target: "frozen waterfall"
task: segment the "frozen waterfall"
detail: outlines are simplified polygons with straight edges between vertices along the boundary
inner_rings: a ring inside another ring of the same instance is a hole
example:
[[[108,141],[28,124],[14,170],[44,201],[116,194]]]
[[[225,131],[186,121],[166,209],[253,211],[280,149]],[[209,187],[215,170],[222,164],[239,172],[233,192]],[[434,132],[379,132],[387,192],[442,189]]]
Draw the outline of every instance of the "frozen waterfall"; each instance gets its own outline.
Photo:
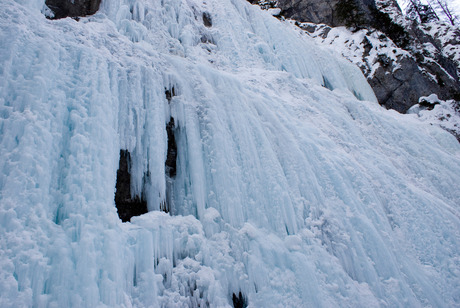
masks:
[[[455,138],[439,128],[419,122],[413,115],[402,115],[382,109],[358,68],[321,48],[290,24],[281,21],[243,0],[103,0],[98,14],[80,19],[47,20],[43,0],[2,0],[0,7],[0,307],[318,307],[452,307],[460,304],[460,146]],[[121,151],[129,153],[130,195],[144,199],[149,212],[122,224],[114,200]],[[164,162],[175,160],[174,171]],[[174,135],[175,153],[170,147]]]

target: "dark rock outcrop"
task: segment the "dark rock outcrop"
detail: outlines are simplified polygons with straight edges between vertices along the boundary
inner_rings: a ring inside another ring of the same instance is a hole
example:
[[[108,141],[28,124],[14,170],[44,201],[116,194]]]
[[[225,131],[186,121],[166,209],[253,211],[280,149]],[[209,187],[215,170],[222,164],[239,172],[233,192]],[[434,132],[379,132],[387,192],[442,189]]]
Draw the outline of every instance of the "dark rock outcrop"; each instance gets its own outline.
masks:
[[[338,26],[337,22],[338,18],[334,12],[334,7],[338,2],[338,0],[313,0],[309,1],[301,0],[280,0],[278,3],[278,7],[282,9],[282,14],[284,17],[293,19],[302,22],[324,23],[333,26]]]
[[[48,18],[53,19],[58,19],[68,17],[72,17],[76,18],[94,14],[98,11],[101,1],[102,0],[46,0],[45,4],[47,5],[49,9],[53,12],[54,16]]]
[[[380,103],[386,107],[405,113],[410,107],[418,102],[419,97],[423,96],[427,96],[433,93],[438,95],[439,98],[444,100],[453,99],[460,100],[460,83],[458,73],[459,66],[452,60],[446,57],[442,53],[443,46],[440,41],[426,34],[416,25],[411,26],[406,29],[411,42],[405,49],[413,57],[401,57],[398,61],[380,66],[373,76],[368,76],[368,82],[372,87]]]
[[[352,16],[351,12],[354,8],[357,13],[361,13],[363,19],[360,23],[370,23],[373,21],[369,18],[371,15],[371,9],[375,9],[376,5],[374,0],[278,0],[278,7],[282,10],[282,14],[284,17],[293,19],[302,22],[323,23],[332,26],[342,26],[346,25],[346,19],[339,17],[340,13],[337,11],[337,7],[350,8],[348,12],[350,17]]]
[[[389,15],[378,9],[375,0],[279,0],[278,6],[282,11],[282,15],[286,18],[290,18],[302,22],[310,22],[318,24],[326,24],[333,27],[342,26],[352,27],[354,30],[366,28],[374,28],[384,33],[389,37],[400,47],[404,47],[409,44],[410,38],[408,34],[403,27],[393,22]],[[396,2],[390,0],[396,7],[400,10]]]
[[[399,112],[404,113],[412,106],[418,102],[419,97],[426,96],[436,92],[441,99],[450,99],[456,95],[456,83],[443,72],[441,67],[434,63],[425,65],[432,72],[436,72],[438,80],[434,81],[426,71],[422,71],[415,61],[415,60],[405,57],[396,64],[401,67],[392,72],[393,64],[387,67],[381,66],[378,68],[372,78],[368,78],[369,83],[373,89],[379,101],[379,103],[389,109],[393,109]]]

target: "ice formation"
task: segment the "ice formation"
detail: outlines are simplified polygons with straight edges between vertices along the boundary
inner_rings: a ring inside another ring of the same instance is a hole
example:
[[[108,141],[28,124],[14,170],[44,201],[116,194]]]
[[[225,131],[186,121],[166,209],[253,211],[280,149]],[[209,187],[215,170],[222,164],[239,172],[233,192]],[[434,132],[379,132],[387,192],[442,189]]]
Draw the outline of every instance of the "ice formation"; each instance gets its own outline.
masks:
[[[46,20],[43,0],[1,0],[0,15],[0,307],[230,307],[234,306],[263,307],[452,307],[460,304],[460,147],[455,137],[439,128],[382,108],[375,101],[374,94],[357,67],[321,48],[298,30],[243,0],[104,0],[97,15],[79,19]],[[123,224],[117,214],[114,198],[121,149],[130,153],[131,194],[145,198],[149,212]],[[168,127],[174,135],[177,152],[175,175],[168,168]],[[159,210],[167,201],[169,214]]]

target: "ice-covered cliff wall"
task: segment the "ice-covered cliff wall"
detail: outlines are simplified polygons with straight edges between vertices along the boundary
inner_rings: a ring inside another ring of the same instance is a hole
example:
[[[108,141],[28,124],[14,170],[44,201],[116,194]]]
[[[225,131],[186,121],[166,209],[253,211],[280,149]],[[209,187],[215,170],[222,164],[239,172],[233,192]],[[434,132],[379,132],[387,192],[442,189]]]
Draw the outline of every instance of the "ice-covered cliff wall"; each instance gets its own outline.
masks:
[[[242,0],[138,0],[102,1],[100,12],[78,22],[72,19],[47,20],[43,14],[43,1],[5,0],[0,7],[0,307],[227,307],[238,301],[253,307],[410,306],[424,305],[447,306],[458,304],[460,171],[460,148],[454,137],[441,130],[378,107],[371,89],[357,68],[314,45],[310,38]],[[120,149],[131,152],[131,191],[146,198],[150,212],[122,224],[113,203]],[[166,128],[172,117],[177,148],[177,175],[167,178],[168,133]],[[165,199],[170,204],[170,215],[159,211]]]
[[[390,109],[405,113],[423,97],[435,94],[443,100],[460,100],[460,84],[459,80],[460,58],[459,44],[460,30],[454,26],[441,20],[424,23],[420,23],[405,16],[396,0],[280,0],[278,1],[250,1],[266,9],[276,7],[280,18],[293,19],[296,24],[332,50],[340,52],[343,56],[360,67],[374,91],[380,104]]]

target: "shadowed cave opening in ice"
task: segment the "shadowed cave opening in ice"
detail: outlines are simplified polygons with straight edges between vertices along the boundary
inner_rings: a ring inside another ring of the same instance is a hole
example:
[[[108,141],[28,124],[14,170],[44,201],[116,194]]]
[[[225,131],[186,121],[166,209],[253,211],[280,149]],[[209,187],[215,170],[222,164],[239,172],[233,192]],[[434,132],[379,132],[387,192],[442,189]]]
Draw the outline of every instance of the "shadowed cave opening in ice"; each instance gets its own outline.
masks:
[[[141,196],[136,195],[134,196],[131,195],[131,176],[130,172],[131,156],[130,152],[127,150],[120,150],[119,168],[117,171],[117,178],[116,185],[115,202],[118,212],[119,218],[124,222],[130,221],[131,217],[140,215],[144,214],[148,212],[147,207],[147,203],[145,199]]]
[[[202,16],[204,25],[209,28],[210,27],[212,27],[212,19],[209,13],[207,12],[203,12]]]
[[[247,299],[242,293],[241,290],[238,295],[238,296],[234,293],[233,292],[232,299],[234,308],[245,308],[248,306]]]

